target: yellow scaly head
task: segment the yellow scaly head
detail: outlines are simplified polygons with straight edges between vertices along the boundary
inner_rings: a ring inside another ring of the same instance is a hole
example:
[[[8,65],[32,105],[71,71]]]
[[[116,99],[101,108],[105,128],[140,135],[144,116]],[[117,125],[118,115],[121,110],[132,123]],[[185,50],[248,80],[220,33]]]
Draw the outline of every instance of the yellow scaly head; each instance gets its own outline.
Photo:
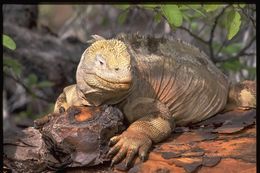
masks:
[[[77,70],[77,83],[83,81],[93,88],[98,88],[104,90],[110,91],[123,90],[127,90],[131,88],[132,82],[131,59],[129,54],[127,48],[123,42],[115,39],[107,40],[103,39],[95,42],[87,49],[86,49],[81,58],[81,60]]]

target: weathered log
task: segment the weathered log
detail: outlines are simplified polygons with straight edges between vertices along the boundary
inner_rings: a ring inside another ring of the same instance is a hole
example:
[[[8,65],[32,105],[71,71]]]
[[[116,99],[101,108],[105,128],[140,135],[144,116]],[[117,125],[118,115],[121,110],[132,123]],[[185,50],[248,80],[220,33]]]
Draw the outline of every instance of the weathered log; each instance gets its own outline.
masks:
[[[23,131],[10,134],[5,134],[4,141],[4,165],[14,172],[44,172],[52,170],[59,170],[68,167],[87,167],[100,164],[110,160],[106,155],[109,148],[108,143],[109,139],[116,134],[121,132],[123,129],[123,117],[121,112],[116,108],[105,106],[95,108],[93,107],[70,107],[65,113],[59,114],[52,114],[48,122],[43,125],[39,130],[31,127],[23,130]]]
[[[154,146],[154,148],[151,152],[147,161],[143,163],[137,159],[134,165],[128,172],[132,173],[137,172],[145,173],[148,172],[173,172],[184,173],[186,172],[191,173],[195,172],[202,173],[211,172],[215,173],[232,172],[244,172],[251,173],[256,172],[256,129],[255,125],[256,119],[256,110],[240,111],[239,110],[219,114],[209,119],[187,127],[177,127],[169,139]],[[126,169],[123,164],[115,165],[115,172],[126,172]]]
[[[108,138],[123,130],[122,121],[122,115],[117,109],[110,107],[104,107],[100,108],[71,108],[67,112],[61,116],[56,116],[39,131],[32,128],[25,129],[21,133],[11,134],[5,134],[4,143],[4,162],[5,166],[17,172],[42,172],[51,169],[51,170],[64,168],[63,172],[124,172],[201,172],[247,172],[251,173],[256,171],[256,129],[255,124],[256,110],[240,111],[233,111],[220,114],[200,123],[191,125],[187,127],[177,127],[170,137],[167,140],[155,145],[150,153],[147,161],[143,163],[137,158],[130,169],[126,168],[123,163],[115,165],[115,168],[110,168],[108,161],[104,154],[108,151]],[[97,165],[93,167],[88,167],[92,165]]]

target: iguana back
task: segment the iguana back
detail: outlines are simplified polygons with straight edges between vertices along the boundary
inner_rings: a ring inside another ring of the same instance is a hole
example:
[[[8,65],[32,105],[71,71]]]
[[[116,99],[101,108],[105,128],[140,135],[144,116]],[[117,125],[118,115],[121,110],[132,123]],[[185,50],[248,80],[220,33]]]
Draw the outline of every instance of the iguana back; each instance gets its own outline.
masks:
[[[138,97],[146,97],[153,98],[162,102],[168,107],[177,124],[182,125],[197,122],[209,117],[224,109],[227,102],[229,86],[229,83],[227,78],[209,59],[206,55],[198,49],[184,42],[177,40],[170,40],[163,38],[146,38],[135,35],[124,35],[119,37],[127,46],[131,55],[133,65],[136,78],[136,86],[128,97],[126,103]]]

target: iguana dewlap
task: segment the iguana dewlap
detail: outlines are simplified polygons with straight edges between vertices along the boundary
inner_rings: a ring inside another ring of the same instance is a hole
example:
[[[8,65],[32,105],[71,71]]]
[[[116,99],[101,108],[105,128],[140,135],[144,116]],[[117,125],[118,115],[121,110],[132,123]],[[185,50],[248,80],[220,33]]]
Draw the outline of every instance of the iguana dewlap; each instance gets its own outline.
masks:
[[[121,109],[130,125],[122,134],[112,138],[111,143],[112,147],[108,155],[113,155],[112,164],[121,161],[124,157],[127,166],[137,153],[142,160],[145,158],[152,144],[159,142],[168,137],[176,125],[185,125],[189,123],[194,123],[210,117],[223,110],[228,102],[229,109],[235,106],[255,107],[255,83],[244,84],[250,88],[243,87],[232,87],[232,93],[230,94],[230,84],[226,76],[208,59],[207,55],[196,48],[186,43],[176,40],[170,40],[162,38],[146,38],[135,35],[122,35],[117,38],[109,40],[99,39],[86,49],[82,56],[78,66],[76,75],[77,83],[73,85],[66,87],[57,100],[55,107],[55,112],[65,109],[72,105],[79,106],[83,105],[94,106],[105,104],[115,105]],[[245,102],[239,93],[243,88],[246,98]]]

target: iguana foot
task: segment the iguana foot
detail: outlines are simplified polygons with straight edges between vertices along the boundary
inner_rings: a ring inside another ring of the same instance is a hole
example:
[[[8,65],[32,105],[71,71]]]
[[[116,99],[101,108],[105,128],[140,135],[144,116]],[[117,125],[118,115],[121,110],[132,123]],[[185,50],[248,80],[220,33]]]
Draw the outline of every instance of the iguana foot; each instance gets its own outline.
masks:
[[[50,113],[38,119],[34,120],[34,128],[36,129],[40,129],[54,117],[60,115],[57,113]]]
[[[34,128],[38,129],[42,128],[45,124],[49,122],[52,116],[52,114],[48,114],[38,119],[34,120]]]
[[[120,135],[111,138],[110,141],[110,145],[114,146],[109,150],[108,155],[113,157],[111,164],[112,165],[117,163],[124,159],[125,159],[125,163],[127,168],[131,163],[137,154],[138,154],[141,160],[143,161],[146,159],[148,152],[152,145],[152,141],[146,134],[139,132],[128,130],[126,131],[125,131]]]

